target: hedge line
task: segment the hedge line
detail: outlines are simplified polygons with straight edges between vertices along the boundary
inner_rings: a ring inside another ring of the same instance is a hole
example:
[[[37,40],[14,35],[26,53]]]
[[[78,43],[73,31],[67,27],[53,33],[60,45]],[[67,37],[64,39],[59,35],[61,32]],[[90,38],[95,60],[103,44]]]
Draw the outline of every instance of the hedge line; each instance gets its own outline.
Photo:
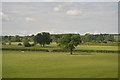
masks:
[[[108,50],[74,50],[77,52],[91,52],[104,53],[120,53],[120,51],[116,51]]]
[[[2,50],[8,50],[21,51],[42,51],[49,52],[49,50],[45,49],[23,49],[11,48],[2,48]]]
[[[2,50],[8,50],[21,51],[39,51],[52,52],[68,52],[68,51],[61,49],[55,49],[51,51],[50,51],[47,49],[26,49],[22,48],[24,49],[14,48],[2,48]],[[106,50],[74,50],[74,52],[91,52],[104,53],[120,53],[120,51]]]
[[[74,50],[74,52],[91,52],[104,53],[120,53],[120,51],[116,51],[108,50]],[[52,50],[52,52],[69,52],[61,49],[54,49],[56,50]]]
[[[96,43],[87,42],[80,44],[83,45],[91,45],[104,46],[116,46],[120,45],[120,42],[108,43]]]

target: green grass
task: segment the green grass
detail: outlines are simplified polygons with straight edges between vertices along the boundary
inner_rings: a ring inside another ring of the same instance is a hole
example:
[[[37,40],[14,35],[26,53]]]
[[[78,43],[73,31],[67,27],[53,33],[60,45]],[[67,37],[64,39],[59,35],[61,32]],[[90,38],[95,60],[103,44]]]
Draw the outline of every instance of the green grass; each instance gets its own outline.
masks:
[[[3,51],[3,78],[117,78],[118,73],[118,54],[114,54],[110,53],[109,54],[89,53],[74,53],[74,55],[69,55],[69,53],[65,53],[61,52],[57,53],[58,52],[39,52],[31,51],[33,52],[10,51]]]
[[[18,46],[18,44],[17,46],[18,42],[12,42],[12,45],[7,45],[9,44],[5,45],[2,45],[3,48],[12,48],[23,49],[21,48],[28,49],[48,49],[50,51],[54,49],[60,49],[60,48],[59,45],[58,47],[56,43],[52,43],[49,45],[45,45],[45,47],[40,47],[40,45],[38,45],[31,47]],[[75,48],[78,50],[110,50],[117,51],[118,50],[118,46],[105,46],[91,45],[77,45],[79,46]]]
[[[118,46],[103,46],[91,45],[80,45],[75,49],[88,50],[118,50]]]

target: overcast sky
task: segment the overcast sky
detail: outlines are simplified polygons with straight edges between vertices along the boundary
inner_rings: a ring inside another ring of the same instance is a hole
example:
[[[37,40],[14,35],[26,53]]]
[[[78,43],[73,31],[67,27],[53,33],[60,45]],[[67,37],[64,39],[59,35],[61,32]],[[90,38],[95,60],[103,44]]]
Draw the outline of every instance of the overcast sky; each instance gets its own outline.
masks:
[[[5,35],[24,35],[35,34],[39,32],[43,32],[58,33],[78,33],[83,34],[87,32],[92,33],[117,33],[118,31],[118,8],[117,2],[5,2],[3,3],[2,4],[2,11],[0,12],[0,16],[2,16],[2,34]]]

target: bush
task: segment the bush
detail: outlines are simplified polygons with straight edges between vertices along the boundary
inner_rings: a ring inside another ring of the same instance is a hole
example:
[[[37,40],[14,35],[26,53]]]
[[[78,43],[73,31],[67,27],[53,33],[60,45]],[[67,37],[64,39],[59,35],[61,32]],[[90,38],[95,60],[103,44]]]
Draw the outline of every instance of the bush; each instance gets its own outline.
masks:
[[[11,42],[9,42],[9,45],[11,45]]]
[[[31,47],[31,46],[27,38],[26,37],[23,41],[23,45],[26,47]]]
[[[25,47],[31,47],[31,45],[30,44],[25,42],[26,43],[23,43]]]
[[[4,42],[2,42],[2,45],[6,45],[6,43]]]
[[[2,48],[2,50],[6,50],[17,51],[38,51],[49,52],[49,50],[45,49],[32,49],[20,48]]]
[[[35,46],[34,42],[32,45],[31,43],[31,46]]]
[[[20,46],[23,44],[19,43],[17,44]]]

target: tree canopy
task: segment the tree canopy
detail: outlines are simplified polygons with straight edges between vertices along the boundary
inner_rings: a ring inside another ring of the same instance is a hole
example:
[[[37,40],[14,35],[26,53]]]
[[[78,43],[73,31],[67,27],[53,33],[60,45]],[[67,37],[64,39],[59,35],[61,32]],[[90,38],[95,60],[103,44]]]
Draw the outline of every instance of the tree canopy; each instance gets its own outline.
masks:
[[[26,38],[24,38],[23,41],[23,45],[26,47],[30,47],[31,46],[28,39]]]
[[[58,45],[67,50],[70,51],[71,56],[72,54],[72,53],[76,46],[77,46],[81,43],[81,39],[79,34],[66,34],[62,36],[62,38],[57,41]]]
[[[34,42],[37,43],[39,43],[43,48],[45,44],[50,44],[51,40],[52,42],[50,35],[50,33],[44,32],[40,33],[38,33],[34,38]]]

